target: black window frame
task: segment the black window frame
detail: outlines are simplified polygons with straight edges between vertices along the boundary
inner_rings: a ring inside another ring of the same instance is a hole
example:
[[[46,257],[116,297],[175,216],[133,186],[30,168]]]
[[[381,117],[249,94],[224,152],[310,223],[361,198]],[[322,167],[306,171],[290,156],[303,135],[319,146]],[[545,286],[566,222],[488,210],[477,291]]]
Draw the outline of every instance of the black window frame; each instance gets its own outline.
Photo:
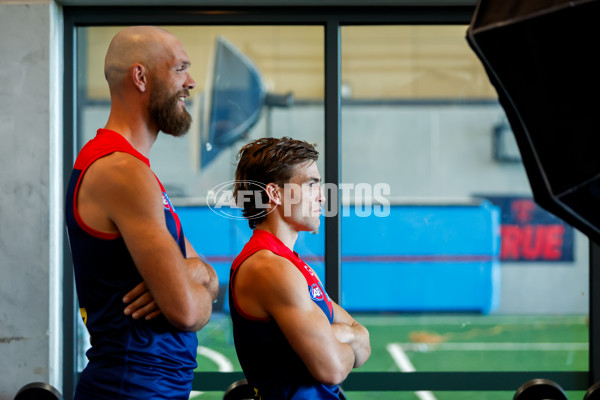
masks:
[[[324,26],[325,72],[325,182],[336,184],[340,182],[341,170],[340,152],[341,128],[340,63],[341,27],[361,25],[404,25],[469,24],[475,9],[475,5],[411,6],[372,5],[365,0],[361,6],[355,2],[348,6],[317,6],[310,4],[303,6],[207,7],[79,6],[64,6],[64,116],[64,182],[68,182],[76,154],[77,103],[83,98],[77,92],[77,28],[94,26],[167,25],[319,25]],[[590,241],[590,298],[589,371],[561,372],[541,371],[497,372],[362,372],[358,371],[351,373],[343,385],[345,391],[415,391],[419,390],[462,391],[513,391],[526,381],[536,378],[545,378],[557,382],[566,390],[585,390],[600,378],[600,355],[596,333],[600,331],[599,308],[594,307],[600,299],[600,248]],[[78,377],[76,359],[77,302],[70,253],[65,231],[63,298],[63,392],[66,398],[72,398]],[[325,240],[326,290],[335,301],[339,298],[341,254],[339,215],[325,219],[326,236]],[[222,391],[233,381],[244,378],[242,372],[199,372],[194,375],[193,390]]]

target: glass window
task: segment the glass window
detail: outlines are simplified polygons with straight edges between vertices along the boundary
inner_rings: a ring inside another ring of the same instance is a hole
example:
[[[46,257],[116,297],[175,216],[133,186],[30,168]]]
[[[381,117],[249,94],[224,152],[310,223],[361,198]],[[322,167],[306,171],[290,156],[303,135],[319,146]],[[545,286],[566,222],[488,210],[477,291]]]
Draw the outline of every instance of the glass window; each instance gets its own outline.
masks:
[[[322,175],[324,162],[324,96],[323,27],[317,26],[165,26],[181,40],[192,63],[190,73],[198,84],[191,94],[188,109],[194,120],[189,133],[180,139],[161,134],[151,151],[150,160],[152,168],[165,187],[181,219],[184,232],[198,253],[204,256],[216,270],[221,287],[210,324],[199,332],[198,371],[241,371],[234,349],[230,323],[227,288],[231,263],[251,235],[251,231],[238,208],[231,208],[229,201],[235,169],[237,152],[243,145],[256,138],[288,136],[315,144],[321,155],[318,164]],[[78,52],[79,78],[79,93],[77,145],[79,149],[106,123],[110,109],[110,97],[103,71],[104,57],[110,41],[122,27],[90,27],[78,29],[81,44]],[[302,258],[324,279],[324,232],[301,234],[295,248]],[[84,327],[79,326],[78,370],[82,370],[86,362],[84,352],[87,345]]]
[[[588,371],[588,241],[583,235],[535,205],[512,133],[485,72],[465,40],[467,26],[342,26],[341,30],[341,200],[341,305],[371,331],[372,357],[358,372],[537,371]],[[165,26],[182,41],[193,64],[190,71],[197,83],[187,107],[195,122],[184,138],[160,136],[150,155],[152,167],[167,189],[192,244],[215,268],[222,288],[210,324],[199,332],[198,371],[240,371],[231,334],[227,288],[230,264],[252,233],[238,211],[228,207],[220,196],[231,188],[238,149],[253,138],[289,136],[315,143],[322,156],[317,164],[324,178],[324,34],[322,26]],[[109,42],[120,27],[77,27],[77,148],[81,148],[107,121],[110,103],[102,66]],[[324,230],[302,234],[295,248],[324,281]],[[418,392],[417,397],[432,399],[505,398],[514,392],[443,392]],[[350,393],[353,399],[415,398],[415,392],[355,392]],[[85,366],[86,329],[78,326],[78,372]],[[223,392],[193,393],[192,399],[220,399]]]
[[[588,367],[588,247],[586,238],[570,226],[536,206],[508,124],[484,70],[465,40],[467,26],[346,26],[342,28],[342,197],[344,201],[341,223],[342,258],[341,277],[341,304],[370,329],[373,354],[362,370],[375,371],[586,371]]]

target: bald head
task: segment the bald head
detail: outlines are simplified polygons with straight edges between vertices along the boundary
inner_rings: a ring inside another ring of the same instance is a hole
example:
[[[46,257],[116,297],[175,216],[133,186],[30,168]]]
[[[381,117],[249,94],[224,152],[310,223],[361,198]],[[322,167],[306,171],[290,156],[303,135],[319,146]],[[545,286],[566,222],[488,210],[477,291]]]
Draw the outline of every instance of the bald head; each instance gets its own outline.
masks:
[[[136,26],[126,28],[120,31],[112,40],[106,55],[104,72],[111,91],[119,87],[130,68],[134,63],[139,63],[150,69],[154,67],[156,61],[168,53],[170,46],[174,41],[178,41],[174,35],[161,28],[150,26]]]

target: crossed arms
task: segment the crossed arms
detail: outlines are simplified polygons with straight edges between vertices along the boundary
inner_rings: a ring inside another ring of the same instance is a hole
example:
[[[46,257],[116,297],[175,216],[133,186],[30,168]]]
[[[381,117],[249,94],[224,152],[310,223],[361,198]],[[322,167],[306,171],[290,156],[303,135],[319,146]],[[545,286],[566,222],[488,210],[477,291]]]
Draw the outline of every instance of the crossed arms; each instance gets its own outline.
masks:
[[[97,160],[87,170],[80,184],[77,201],[80,216],[87,225],[96,230],[108,233],[120,233],[144,282],[125,295],[124,302],[132,301],[125,309],[125,313],[133,316],[151,318],[162,313],[173,326],[184,331],[197,331],[208,322],[218,290],[218,282],[214,269],[199,258],[190,243],[186,240],[187,258],[184,258],[178,246],[166,227],[160,188],[154,174],[143,162],[128,154],[117,152]]]
[[[315,379],[326,384],[338,384],[344,380],[353,368],[358,367],[365,363],[370,354],[369,332],[357,322],[340,306],[333,302],[334,318],[332,325],[323,312],[308,296],[306,280],[290,261],[264,249],[247,258],[237,272],[234,284],[237,302],[244,312],[255,317],[264,318],[273,317],[291,346],[299,356]]]

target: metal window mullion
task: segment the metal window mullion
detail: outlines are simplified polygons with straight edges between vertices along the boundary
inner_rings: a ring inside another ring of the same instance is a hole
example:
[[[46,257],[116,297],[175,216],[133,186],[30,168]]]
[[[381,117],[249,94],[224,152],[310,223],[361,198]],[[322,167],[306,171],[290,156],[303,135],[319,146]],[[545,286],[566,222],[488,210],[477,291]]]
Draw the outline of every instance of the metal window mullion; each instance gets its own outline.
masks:
[[[77,325],[76,321],[77,307],[73,271],[70,254],[69,242],[65,226],[63,230],[63,324],[62,340],[63,344],[63,384],[62,391],[64,398],[69,399],[73,398],[78,374],[76,361]],[[63,186],[68,184],[75,158],[76,138],[75,132],[76,122],[76,47],[76,27],[72,17],[66,14],[64,20],[64,83],[63,94],[64,100],[63,123],[64,148],[63,155]],[[65,186],[62,191],[65,194]]]
[[[381,392],[449,391],[462,392],[489,392],[506,391],[513,392],[527,381],[534,379],[543,378],[551,380],[557,383],[566,391],[585,391],[588,387],[588,371],[529,371],[469,372],[445,372],[365,372],[351,373],[341,385],[346,392],[358,391]],[[195,372],[193,386],[194,390],[209,391],[222,391],[233,382],[244,378],[243,372]]]
[[[340,273],[341,261],[340,210],[341,201],[338,188],[341,177],[340,124],[340,109],[341,105],[340,96],[341,69],[340,64],[341,55],[340,44],[340,25],[338,20],[328,18],[324,28],[325,96],[325,182],[337,188],[327,194],[328,210],[337,210],[325,219],[325,283],[328,294],[336,302],[340,303]]]
[[[589,239],[589,340],[589,380],[590,386],[594,383],[600,380],[600,346],[598,342],[598,336],[600,332],[600,246]]]

